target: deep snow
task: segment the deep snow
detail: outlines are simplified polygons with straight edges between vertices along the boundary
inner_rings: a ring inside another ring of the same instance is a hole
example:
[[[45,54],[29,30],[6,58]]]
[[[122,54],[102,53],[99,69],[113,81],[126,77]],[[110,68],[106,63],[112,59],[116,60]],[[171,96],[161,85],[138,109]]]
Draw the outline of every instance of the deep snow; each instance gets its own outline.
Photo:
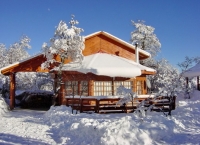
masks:
[[[140,118],[132,113],[126,114],[94,114],[96,113],[89,114],[85,113],[77,114],[71,114],[71,109],[65,106],[53,107],[53,106],[47,111],[41,111],[21,109],[15,109],[12,111],[7,111],[7,105],[1,97],[0,102],[0,144],[51,144],[84,145],[88,144],[93,145],[102,144],[111,145],[120,144],[127,145],[132,144],[137,145],[144,144],[148,145],[155,144],[200,144],[199,134],[200,136],[200,92],[196,90],[193,94],[191,99],[185,99],[180,94],[177,98],[177,106],[176,110],[172,111],[172,116],[166,116],[162,113],[154,112],[148,112],[146,118]]]

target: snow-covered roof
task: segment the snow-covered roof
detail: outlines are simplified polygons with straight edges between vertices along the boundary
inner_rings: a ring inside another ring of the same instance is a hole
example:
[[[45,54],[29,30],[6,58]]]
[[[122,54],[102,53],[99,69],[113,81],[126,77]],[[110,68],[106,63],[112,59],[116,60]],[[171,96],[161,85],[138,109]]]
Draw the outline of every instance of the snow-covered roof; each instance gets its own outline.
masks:
[[[197,64],[193,67],[189,69],[182,73],[183,78],[184,77],[187,77],[192,78],[193,77],[200,76],[200,63]]]
[[[101,34],[105,35],[110,38],[130,48],[134,50],[135,50],[135,47],[129,43],[126,42],[121,39],[118,38],[104,31],[100,31],[93,33],[89,35],[85,36],[85,39],[89,39],[89,38],[99,34]],[[12,68],[19,65],[20,64],[38,56],[42,55],[44,54],[41,53],[34,55],[25,59],[14,63],[0,69],[0,75],[2,72],[2,70],[6,70],[10,68]],[[152,56],[150,55],[151,54],[141,49],[139,49],[139,53],[143,53],[142,54],[147,56],[148,57]]]
[[[42,55],[44,54],[40,53],[35,55],[34,55],[27,58],[14,63],[4,67],[0,69],[0,75],[2,72],[2,70],[5,70],[12,67],[19,65],[19,64],[29,60],[38,56]]]
[[[94,36],[99,34],[103,34],[112,39],[113,39],[118,42],[125,45],[134,50],[135,50],[135,46],[117,37],[107,32],[103,31],[99,31],[94,33],[93,33],[86,36],[85,35],[85,39],[87,39]],[[151,57],[151,54],[150,53],[139,48],[138,47],[139,53],[141,53],[149,57]]]
[[[62,70],[69,71],[77,71],[83,73],[89,73],[89,72],[97,75],[101,75],[113,77],[123,77],[132,78],[138,76],[139,76],[142,74],[142,70],[146,71],[155,72],[155,70],[142,65],[130,60],[115,55],[104,53],[97,53],[87,56],[85,56],[83,61],[81,65],[77,66],[76,64],[72,63],[65,64],[62,69]],[[57,70],[58,70],[58,68],[54,69]]]

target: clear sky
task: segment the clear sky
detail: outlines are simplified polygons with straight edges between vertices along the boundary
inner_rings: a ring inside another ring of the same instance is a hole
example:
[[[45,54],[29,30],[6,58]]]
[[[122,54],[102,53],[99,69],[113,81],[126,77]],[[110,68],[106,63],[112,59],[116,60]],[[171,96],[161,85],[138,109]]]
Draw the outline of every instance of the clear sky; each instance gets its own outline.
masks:
[[[138,20],[144,20],[146,25],[154,26],[155,30],[155,33],[159,39],[162,45],[160,55],[159,53],[159,58],[166,58],[171,64],[175,65],[179,62],[183,61],[185,56],[200,56],[200,0],[0,0],[0,43],[2,43],[9,47],[9,45],[19,40],[22,35],[27,35],[31,40],[32,49],[28,52],[32,55],[40,52],[43,42],[48,42],[50,38],[54,35],[55,28],[58,24],[60,20],[67,22],[71,19],[71,14],[74,14],[76,19],[81,23],[77,26],[84,29],[83,36],[99,31],[105,31],[115,36],[128,42],[130,42],[130,34],[134,29],[131,23],[131,20],[137,21]]]

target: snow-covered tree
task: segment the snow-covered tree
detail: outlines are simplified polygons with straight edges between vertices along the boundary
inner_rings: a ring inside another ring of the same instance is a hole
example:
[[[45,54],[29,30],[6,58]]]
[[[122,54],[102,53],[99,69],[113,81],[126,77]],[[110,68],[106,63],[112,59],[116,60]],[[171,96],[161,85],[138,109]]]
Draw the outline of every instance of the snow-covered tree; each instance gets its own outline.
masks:
[[[195,64],[200,63],[200,57],[190,57],[186,56],[184,61],[179,63],[178,64],[178,65],[182,72],[183,72],[188,69],[195,65]]]
[[[36,75],[35,86],[38,88],[36,89],[48,91],[53,91],[53,80],[50,75],[49,73],[37,73]]]
[[[8,48],[6,54],[8,61],[9,64],[11,64],[18,61],[22,60],[30,56],[27,51],[27,49],[30,49],[31,47],[29,43],[30,43],[30,38],[28,38],[28,37],[24,35],[20,40],[20,41],[13,44]]]
[[[0,68],[4,67],[15,62],[28,58],[30,56],[27,51],[27,49],[31,48],[30,44],[30,38],[24,35],[19,41],[20,42],[16,42],[13,44],[9,46],[11,47],[5,48],[7,47],[3,44],[0,44],[0,55],[1,55],[0,59],[1,65],[0,63]],[[31,80],[34,78],[34,75],[29,73],[17,73],[16,78],[17,89],[28,89],[33,85]],[[0,76],[0,81],[3,84],[1,88],[6,88],[4,89],[8,90],[9,84],[9,78],[5,76],[1,75]]]
[[[44,43],[42,46],[42,49],[44,54],[47,59],[41,66],[43,68],[49,68],[51,64],[56,62],[59,63],[60,63],[59,68],[62,68],[65,59],[71,60],[72,62],[80,64],[82,62],[83,58],[82,51],[84,48],[84,41],[85,41],[84,37],[80,35],[82,31],[84,30],[75,26],[76,25],[78,24],[78,21],[74,20],[74,16],[72,16],[72,18],[70,22],[69,21],[70,26],[67,25],[64,21],[60,21],[60,22],[55,32],[54,38],[50,39],[50,44]],[[56,60],[54,57],[56,55],[60,56],[61,60],[61,62]]]
[[[190,57],[186,56],[184,61],[180,63],[178,63],[178,65],[181,71],[180,77],[182,77],[182,73],[185,71],[198,63],[200,63],[200,58],[199,56],[195,57]],[[190,98],[190,93],[194,91],[192,90],[196,90],[196,86],[197,82],[196,78],[183,78],[185,77],[181,78],[185,80],[184,85],[185,87],[182,89],[185,90],[185,94],[183,94],[187,97],[185,98]]]
[[[6,46],[4,44],[0,44],[0,60],[1,64],[0,62],[0,68],[1,68],[7,65],[8,63],[7,59],[8,61],[6,54]]]
[[[131,33],[131,40],[132,44],[138,43],[139,44],[139,48],[140,48],[149,52],[153,57],[157,55],[156,54],[160,51],[161,43],[160,43],[158,38],[157,37],[154,33],[155,28],[151,27],[153,26],[148,26],[144,24],[144,21],[138,20],[138,22],[131,21],[133,22],[131,23],[135,26],[135,30],[132,32]]]
[[[166,96],[173,96],[177,93],[181,91],[184,87],[184,78],[183,80],[180,76],[180,73],[177,68],[173,67],[167,60],[163,59],[155,61],[154,62],[155,68],[157,71],[158,72],[154,75],[148,76],[149,81],[150,80],[152,88],[151,88],[153,92],[157,92]]]
[[[16,74],[16,89],[19,90],[27,90],[34,89],[35,86],[36,74],[35,72],[19,72],[17,73]]]

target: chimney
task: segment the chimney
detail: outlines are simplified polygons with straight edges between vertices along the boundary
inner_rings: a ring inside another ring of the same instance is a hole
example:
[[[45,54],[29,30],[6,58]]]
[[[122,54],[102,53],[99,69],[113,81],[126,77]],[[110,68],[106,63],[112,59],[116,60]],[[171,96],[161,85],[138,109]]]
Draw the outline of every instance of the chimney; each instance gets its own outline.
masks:
[[[136,63],[139,63],[139,56],[138,43],[136,41],[135,46],[135,59]]]

